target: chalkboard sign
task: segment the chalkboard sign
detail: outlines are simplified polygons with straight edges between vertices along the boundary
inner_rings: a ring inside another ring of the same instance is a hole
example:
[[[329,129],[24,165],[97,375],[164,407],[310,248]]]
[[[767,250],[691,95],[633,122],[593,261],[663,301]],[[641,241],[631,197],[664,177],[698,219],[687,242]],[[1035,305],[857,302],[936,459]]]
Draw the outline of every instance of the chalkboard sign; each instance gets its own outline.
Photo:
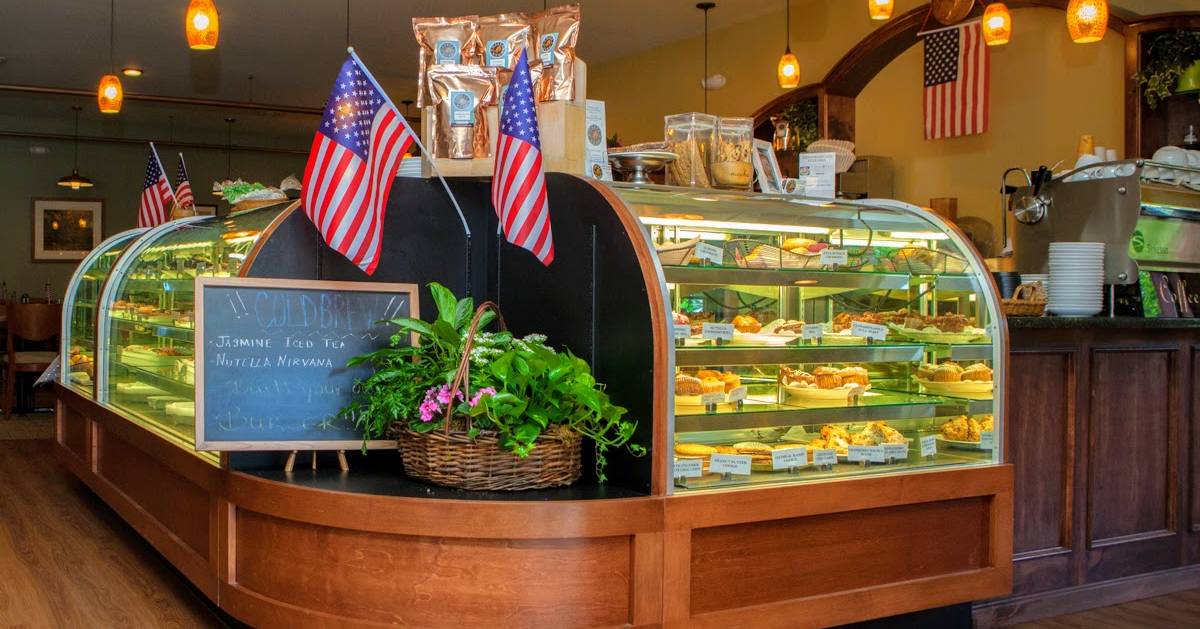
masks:
[[[417,286],[410,284],[398,284],[244,278],[197,278],[195,295],[196,371],[196,450],[335,450],[361,447],[362,434],[350,422],[338,417],[338,411],[352,401],[354,381],[370,374],[370,366],[345,367],[350,358],[385,346],[396,329],[379,321],[419,315]],[[367,447],[395,447],[395,441],[379,441]]]

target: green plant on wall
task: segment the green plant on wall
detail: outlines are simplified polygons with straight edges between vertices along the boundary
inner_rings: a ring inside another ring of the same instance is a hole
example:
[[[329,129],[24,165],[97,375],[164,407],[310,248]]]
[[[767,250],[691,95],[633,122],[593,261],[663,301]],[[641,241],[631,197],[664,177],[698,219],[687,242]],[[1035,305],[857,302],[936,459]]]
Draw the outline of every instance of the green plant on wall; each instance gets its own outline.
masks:
[[[781,115],[791,130],[791,144],[788,148],[792,150],[804,151],[809,144],[819,139],[819,129],[817,103],[815,99],[807,99],[790,105],[783,110]]]
[[[1160,101],[1172,95],[1181,75],[1200,60],[1200,31],[1171,30],[1155,35],[1148,45],[1142,70],[1134,77],[1141,87],[1145,101],[1151,109],[1155,109]]]

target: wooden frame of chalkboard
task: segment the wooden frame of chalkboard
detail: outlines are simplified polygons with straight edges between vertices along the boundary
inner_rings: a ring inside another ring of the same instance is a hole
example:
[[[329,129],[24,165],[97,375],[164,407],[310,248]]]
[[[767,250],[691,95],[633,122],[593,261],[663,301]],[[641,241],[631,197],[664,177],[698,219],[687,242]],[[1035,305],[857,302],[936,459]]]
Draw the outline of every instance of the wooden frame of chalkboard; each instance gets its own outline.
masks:
[[[258,439],[234,438],[229,440],[208,438],[206,431],[206,348],[209,343],[206,337],[206,290],[212,288],[230,288],[238,290],[258,291],[260,295],[271,293],[326,291],[338,295],[369,293],[407,297],[393,308],[391,299],[374,319],[362,311],[356,312],[359,324],[405,316],[419,318],[419,293],[417,284],[231,277],[227,278],[197,277],[195,283],[194,327],[195,331],[195,446],[197,450],[230,451],[344,450],[363,447],[362,439]],[[258,342],[268,339],[227,336],[226,346],[232,346],[235,339],[240,347],[255,347]],[[312,361],[318,370],[322,363],[335,369],[342,369],[348,356]],[[276,305],[269,316],[280,317],[300,316],[302,323],[310,323],[302,307],[299,316],[285,308],[281,313]],[[394,440],[367,441],[366,447],[372,449],[393,449],[398,446]],[[246,391],[238,390],[235,394],[251,392],[260,381],[256,378],[246,380]],[[261,326],[263,314],[259,312],[257,300],[254,306],[255,324]],[[243,359],[225,362],[237,368],[252,364]],[[249,316],[252,308],[239,300],[245,312],[236,316]],[[312,328],[288,321],[289,327],[305,330]],[[254,366],[267,370],[271,369],[270,359],[264,359],[266,364]],[[390,335],[370,335],[372,340],[382,338],[385,344]],[[342,332],[352,332],[353,324],[343,323],[348,327]],[[277,383],[273,392],[280,393]],[[284,358],[276,356],[275,360],[282,362]],[[351,355],[363,353],[361,349]],[[262,349],[279,349],[273,346]]]

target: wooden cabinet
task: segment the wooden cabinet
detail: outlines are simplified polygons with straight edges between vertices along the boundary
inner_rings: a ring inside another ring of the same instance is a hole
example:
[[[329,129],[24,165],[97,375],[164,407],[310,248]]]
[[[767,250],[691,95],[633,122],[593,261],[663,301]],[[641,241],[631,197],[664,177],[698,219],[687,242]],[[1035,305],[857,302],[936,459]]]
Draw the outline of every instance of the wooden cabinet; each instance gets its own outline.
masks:
[[[981,626],[1001,625],[1200,586],[1200,554],[1195,550],[1200,539],[1200,484],[1196,466],[1200,448],[1196,427],[1200,417],[1200,323],[1133,321],[1084,320],[1069,328],[1060,322],[1010,320],[1011,349],[1009,390],[1008,443],[1015,474],[1013,596],[977,605],[975,615]]]

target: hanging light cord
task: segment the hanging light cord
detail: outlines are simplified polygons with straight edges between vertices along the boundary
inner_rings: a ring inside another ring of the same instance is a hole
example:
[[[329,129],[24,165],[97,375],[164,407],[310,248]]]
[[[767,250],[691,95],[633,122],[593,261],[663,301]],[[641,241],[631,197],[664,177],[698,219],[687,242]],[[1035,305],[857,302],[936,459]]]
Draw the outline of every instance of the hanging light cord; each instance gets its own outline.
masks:
[[[115,42],[115,0],[110,0],[110,74],[115,74],[114,54]]]
[[[345,17],[346,21],[345,30],[346,47],[349,48],[351,44],[351,39],[350,35],[351,31],[351,4],[350,0],[346,0],[346,12]]]
[[[785,0],[785,52],[790,53],[790,0]]]
[[[74,106],[72,108],[75,113],[74,161],[74,170],[78,172],[78,148],[79,126],[79,116],[81,108],[82,107]]]
[[[704,113],[708,114],[708,95],[707,97],[708,87],[707,80],[709,75],[708,68],[708,17],[709,7],[703,8],[704,14],[704,75],[702,79],[702,89],[704,96]]]

